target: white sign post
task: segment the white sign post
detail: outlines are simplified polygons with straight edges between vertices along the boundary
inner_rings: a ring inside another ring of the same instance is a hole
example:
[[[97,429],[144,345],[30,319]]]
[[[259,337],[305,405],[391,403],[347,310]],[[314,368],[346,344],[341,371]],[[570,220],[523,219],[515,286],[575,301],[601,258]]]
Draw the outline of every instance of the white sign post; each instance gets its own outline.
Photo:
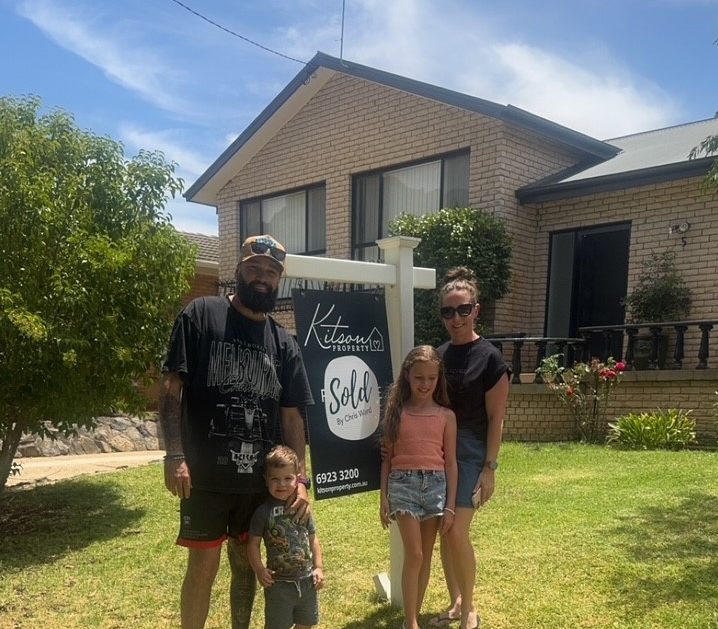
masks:
[[[436,289],[436,269],[413,267],[413,251],[420,242],[418,238],[398,236],[377,241],[377,245],[384,253],[386,264],[294,255],[287,255],[285,266],[285,277],[360,284],[376,284],[386,286],[385,296],[394,378],[398,375],[403,358],[414,346],[414,289]],[[397,527],[393,523],[390,528],[390,572],[388,580],[385,574],[375,575],[375,583],[380,594],[385,596],[396,606],[402,606],[401,575],[403,560],[403,548]]]

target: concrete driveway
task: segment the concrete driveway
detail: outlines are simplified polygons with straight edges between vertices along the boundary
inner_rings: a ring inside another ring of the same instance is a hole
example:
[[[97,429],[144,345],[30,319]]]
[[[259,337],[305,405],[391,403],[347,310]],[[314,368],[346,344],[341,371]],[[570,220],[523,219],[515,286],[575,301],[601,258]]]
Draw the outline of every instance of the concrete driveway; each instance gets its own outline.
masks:
[[[21,474],[8,477],[7,487],[18,486],[53,482],[85,474],[90,474],[114,471],[161,461],[164,454],[164,450],[153,450],[151,451],[141,451],[80,455],[68,455],[52,457],[27,457],[15,460],[22,465]]]

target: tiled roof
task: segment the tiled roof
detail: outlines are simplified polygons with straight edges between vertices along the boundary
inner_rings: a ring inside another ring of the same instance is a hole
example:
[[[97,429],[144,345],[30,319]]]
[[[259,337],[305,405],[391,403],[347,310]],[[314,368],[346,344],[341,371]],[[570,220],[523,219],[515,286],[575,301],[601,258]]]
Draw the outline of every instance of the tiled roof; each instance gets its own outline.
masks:
[[[203,234],[184,232],[179,232],[183,235],[193,244],[198,247],[198,260],[219,263],[219,238],[215,236],[211,236]]]

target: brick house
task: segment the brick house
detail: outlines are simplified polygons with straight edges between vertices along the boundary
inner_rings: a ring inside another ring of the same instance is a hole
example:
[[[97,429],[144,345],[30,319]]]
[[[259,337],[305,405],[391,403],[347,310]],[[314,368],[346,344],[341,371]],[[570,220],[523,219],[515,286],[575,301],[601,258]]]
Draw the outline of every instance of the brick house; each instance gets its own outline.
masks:
[[[219,270],[219,237],[195,233],[181,232],[189,242],[198,248],[195,275],[191,283],[190,290],[182,299],[183,307],[196,297],[210,295],[216,295],[218,291]]]
[[[718,120],[713,119],[606,141],[597,140],[512,106],[501,105],[318,53],[187,191],[187,200],[215,206],[219,217],[219,280],[231,280],[240,243],[247,234],[269,231],[286,243],[291,253],[369,260],[376,258],[375,240],[385,236],[387,223],[404,210],[420,214],[459,204],[488,209],[504,220],[514,239],[511,292],[486,315],[485,322],[498,332],[520,331],[532,337],[574,337],[581,326],[624,324],[622,299],[635,283],[643,261],[654,251],[674,250],[679,267],[693,289],[692,320],[718,318],[718,200],[700,187],[712,159],[687,160],[688,151],[707,136],[718,133]],[[692,408],[703,443],[716,442],[711,408],[718,376],[716,368],[694,369],[702,337],[696,325],[686,331],[685,369],[628,373],[618,390],[612,413],[666,407]],[[568,438],[572,422],[540,384],[513,386],[506,426],[506,437],[541,440]],[[533,372],[535,350],[527,348],[525,372]]]

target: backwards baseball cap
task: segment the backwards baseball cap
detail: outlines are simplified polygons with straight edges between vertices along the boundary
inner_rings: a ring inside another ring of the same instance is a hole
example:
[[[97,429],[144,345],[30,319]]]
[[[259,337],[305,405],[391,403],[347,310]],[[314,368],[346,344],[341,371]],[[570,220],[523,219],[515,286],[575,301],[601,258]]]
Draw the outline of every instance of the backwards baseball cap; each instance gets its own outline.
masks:
[[[284,246],[272,236],[268,234],[247,237],[241,247],[239,265],[250,259],[259,256],[266,257],[280,267],[280,271],[284,269],[284,261],[286,257],[286,251]]]

